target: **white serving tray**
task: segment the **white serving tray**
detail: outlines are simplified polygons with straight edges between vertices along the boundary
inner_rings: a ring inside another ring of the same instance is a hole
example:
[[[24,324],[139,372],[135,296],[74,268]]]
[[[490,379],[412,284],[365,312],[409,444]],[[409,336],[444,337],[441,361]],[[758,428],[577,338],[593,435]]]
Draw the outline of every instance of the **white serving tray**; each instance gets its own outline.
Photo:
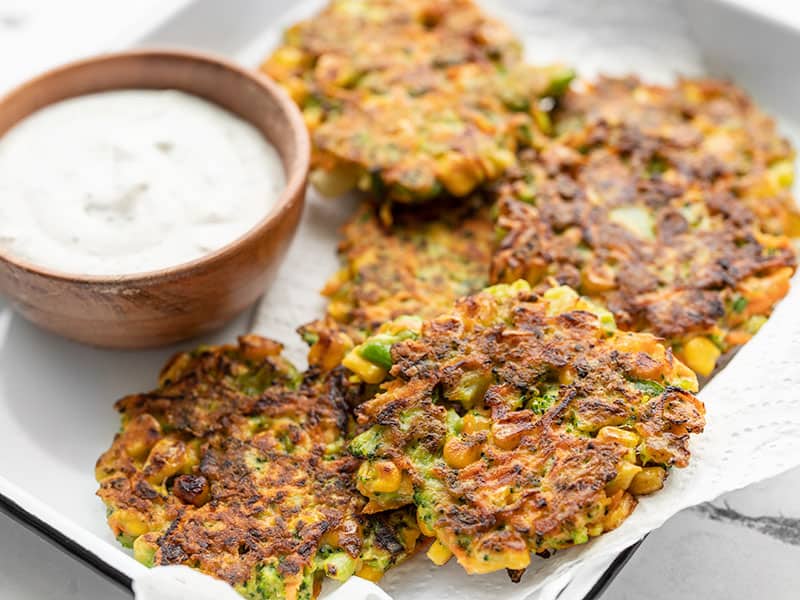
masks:
[[[104,351],[85,347],[42,332],[20,318],[0,298],[0,508],[126,588],[145,569],[117,544],[106,526],[103,504],[95,497],[94,461],[108,445],[119,420],[112,407],[113,401],[124,394],[153,387],[160,366],[176,348],[139,352]],[[702,50],[709,73],[732,77],[777,116],[797,147],[796,124],[800,124],[800,80],[793,75],[793,56],[800,56],[800,32],[732,5],[712,0],[676,0],[687,16],[693,39]],[[182,0],[176,9],[149,23],[149,30],[120,38],[108,48],[124,46],[183,46],[221,53],[251,66],[257,65],[277,39],[276,31],[308,11],[309,3],[272,0],[238,0],[224,3],[217,0]],[[583,566],[572,578],[558,583],[562,599],[597,598],[633,551],[627,551],[613,560]],[[229,340],[248,329],[250,315],[244,315],[217,334],[204,338],[202,342]],[[504,0],[518,11],[549,0]],[[184,349],[197,344],[200,340],[180,345]],[[660,5],[669,0],[652,0]]]

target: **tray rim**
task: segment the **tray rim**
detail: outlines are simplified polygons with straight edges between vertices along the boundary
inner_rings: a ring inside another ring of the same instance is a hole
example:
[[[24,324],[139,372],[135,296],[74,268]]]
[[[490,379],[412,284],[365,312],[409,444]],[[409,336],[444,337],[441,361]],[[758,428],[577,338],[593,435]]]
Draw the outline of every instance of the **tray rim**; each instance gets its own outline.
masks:
[[[48,543],[74,559],[107,580],[113,583],[125,591],[133,592],[133,578],[107,562],[96,553],[75,540],[54,526],[23,507],[9,497],[0,492],[0,511],[44,541]]]

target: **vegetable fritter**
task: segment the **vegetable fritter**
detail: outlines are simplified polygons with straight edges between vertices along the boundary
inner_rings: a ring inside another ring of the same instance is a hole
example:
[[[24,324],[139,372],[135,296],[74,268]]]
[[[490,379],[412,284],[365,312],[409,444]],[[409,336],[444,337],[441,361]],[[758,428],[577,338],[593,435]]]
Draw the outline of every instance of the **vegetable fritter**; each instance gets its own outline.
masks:
[[[413,315],[423,319],[435,317],[449,309],[457,298],[478,291],[488,284],[494,228],[490,207],[479,197],[458,201],[442,202],[434,205],[409,207],[395,206],[388,226],[382,223],[381,208],[365,202],[344,228],[339,250],[344,266],[327,283],[322,293],[330,298],[327,319],[304,326],[300,332],[312,345],[309,361],[327,370],[335,367],[349,348],[384,323],[403,315]]]
[[[316,598],[323,574],[342,581],[354,573],[373,579],[414,550],[420,535],[412,514],[402,511],[368,519],[361,515],[365,500],[356,489],[354,477],[359,462],[346,452],[346,441],[352,422],[335,372],[323,378],[310,371],[303,378],[280,355],[280,344],[252,335],[240,338],[238,345],[207,347],[178,355],[164,367],[157,391],[125,397],[116,404],[122,415],[122,430],[97,463],[98,494],[107,505],[109,526],[122,543],[133,548],[135,558],[148,565],[187,565],[228,582],[245,597],[262,600]]]
[[[539,107],[540,98],[560,95],[572,80],[573,72],[560,66],[534,67],[521,62],[521,45],[506,26],[486,16],[471,0],[334,0],[318,15],[287,30],[282,44],[262,66],[262,70],[283,85],[301,108],[312,136],[315,150],[311,180],[323,194],[335,196],[355,187],[405,204],[423,201],[444,194],[464,197],[483,182],[493,180],[514,163],[517,146],[530,144],[539,127],[547,125],[547,114]]]
[[[459,301],[450,313],[424,323],[416,332],[402,329],[409,324],[388,324],[382,333],[392,363],[382,392],[361,406],[359,420],[368,428],[350,443],[351,452],[365,460],[358,473],[358,488],[371,499],[365,510],[375,512],[408,504],[415,504],[421,532],[437,538],[427,555],[439,565],[453,555],[468,573],[484,573],[506,568],[515,576],[529,565],[531,553],[544,554],[585,541],[617,526],[635,509],[636,496],[660,490],[669,467],[689,464],[689,435],[704,430],[704,405],[691,393],[697,390],[697,377],[651,334],[617,331],[612,316],[566,287],[553,288],[538,296],[523,280],[510,285],[499,285]],[[352,350],[366,360],[367,343]]]
[[[706,80],[684,80],[669,88],[642,84],[635,79],[601,79],[583,91],[568,94],[556,119],[559,138],[537,152],[529,151],[505,180],[497,185],[501,239],[493,258],[492,282],[510,282],[522,277],[541,290],[548,287],[553,278],[609,308],[622,328],[650,332],[665,339],[698,374],[709,376],[721,354],[747,341],[765,321],[776,303],[787,293],[796,262],[792,239],[800,230],[791,192],[793,150],[778,134],[773,123],[734,85]]]
[[[326,283],[323,294],[331,299],[327,313],[337,321],[371,332],[385,322],[402,315],[413,315],[425,318],[436,316],[451,307],[456,298],[482,289],[488,282],[494,226],[489,207],[477,198],[472,205],[404,209],[394,210],[391,226],[383,226],[375,208],[366,202],[343,229],[343,237],[338,249],[345,266]]]
[[[660,143],[664,146],[651,151],[654,160],[647,165],[654,172],[664,171],[663,179],[699,180],[713,185],[715,189],[730,190],[751,209],[767,233],[797,235],[800,231],[796,204],[791,192],[794,176],[795,153],[787,139],[780,134],[773,119],[762,111],[744,91],[730,82],[708,79],[681,79],[673,86],[666,87],[644,84],[634,77],[620,78],[603,77],[579,91],[573,91],[564,98],[555,116],[558,131],[565,136],[574,149],[606,142],[624,151],[625,135],[644,136],[636,143]],[[605,133],[597,129],[604,125],[611,130]],[[673,174],[666,173],[669,167],[675,170]]]

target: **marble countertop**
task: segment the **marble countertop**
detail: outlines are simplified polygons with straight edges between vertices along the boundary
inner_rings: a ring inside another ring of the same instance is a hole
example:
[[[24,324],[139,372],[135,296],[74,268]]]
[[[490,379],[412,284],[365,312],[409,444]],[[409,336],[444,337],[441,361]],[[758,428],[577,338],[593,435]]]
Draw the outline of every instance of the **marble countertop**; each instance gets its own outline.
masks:
[[[761,597],[778,600],[798,598],[800,577],[800,468],[678,514],[648,537],[603,595],[603,600],[625,600],[691,598],[742,600]],[[138,0],[134,3],[117,0],[72,0],[68,3],[49,0],[0,0],[0,56],[6,57],[0,73],[0,91],[21,79],[26,75],[108,44],[118,33],[129,28],[132,21],[144,20],[160,0]],[[123,600],[131,596],[0,513],[0,597],[18,600]],[[781,0],[762,0],[759,5],[774,17],[800,24],[800,10]],[[754,0],[734,0],[742,5]],[[45,47],[38,42],[43,39],[50,40]]]
[[[768,598],[775,600],[797,599],[800,586],[800,503],[797,499],[800,492],[800,468],[783,475],[726,495],[714,502],[693,507],[676,515],[661,528],[651,533],[603,595],[604,600],[663,600],[679,598],[697,598],[737,600]]]

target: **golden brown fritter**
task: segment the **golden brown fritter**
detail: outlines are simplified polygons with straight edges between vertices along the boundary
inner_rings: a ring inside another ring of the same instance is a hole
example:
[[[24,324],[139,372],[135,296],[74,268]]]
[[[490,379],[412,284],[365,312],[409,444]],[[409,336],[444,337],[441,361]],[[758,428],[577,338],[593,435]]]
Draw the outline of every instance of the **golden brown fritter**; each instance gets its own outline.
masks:
[[[689,464],[689,435],[703,431],[704,405],[691,393],[697,390],[696,376],[651,335],[617,331],[612,317],[565,287],[553,288],[537,296],[523,280],[511,285],[499,285],[458,301],[454,310],[405,333],[390,325],[382,334],[392,363],[383,391],[360,407],[360,423],[368,428],[350,443],[351,452],[366,460],[359,470],[358,488],[370,498],[367,513],[414,503],[422,533],[437,537],[428,554],[439,565],[453,555],[468,573],[484,573],[504,568],[514,571],[527,567],[532,552],[544,554],[585,541],[619,525],[636,506],[635,496],[660,490],[669,467]],[[352,351],[367,360],[370,340]]]
[[[457,298],[482,289],[488,282],[494,227],[490,208],[481,198],[473,197],[457,202],[443,202],[433,205],[409,207],[395,206],[390,219],[381,219],[384,208],[365,202],[343,229],[339,252],[344,265],[327,283],[322,293],[330,299],[326,318],[303,326],[300,333],[312,346],[308,362],[328,370],[338,365],[346,351],[384,323],[403,315],[431,318],[449,309]]]
[[[521,278],[544,290],[553,278],[610,308],[621,328],[651,332],[668,340],[679,355],[701,375],[710,375],[720,354],[748,340],[758,329],[787,290],[797,261],[790,237],[798,234],[798,220],[790,190],[793,153],[772,124],[737,87],[721,82],[684,80],[671,89],[641,84],[634,79],[602,79],[584,91],[568,94],[556,122],[562,134],[539,152],[529,151],[519,167],[497,186],[501,240],[493,257],[492,282],[509,282]]]
[[[729,190],[752,211],[766,233],[796,237],[800,231],[796,204],[791,191],[794,175],[795,152],[786,138],[780,134],[773,119],[762,111],[744,91],[732,83],[713,79],[682,79],[670,87],[643,84],[636,78],[602,78],[564,97],[555,117],[559,131],[571,147],[578,149],[605,143],[622,148],[627,143],[632,143],[641,149],[641,144],[663,144],[658,148],[649,150],[655,159],[648,167],[656,173],[672,168],[674,173],[662,173],[664,180],[701,181],[712,184],[714,188]],[[635,143],[625,138],[630,135],[639,138]]]
[[[116,404],[123,416],[122,430],[97,463],[98,494],[108,506],[108,523],[121,542],[134,548],[134,557],[148,565],[184,564],[226,581],[246,597],[258,600],[316,598],[323,574],[343,581],[355,572],[372,579],[413,551],[420,535],[411,515],[401,512],[374,520],[360,516],[365,502],[353,483],[358,461],[344,450],[351,423],[337,373],[321,377],[312,372],[301,378],[280,355],[280,344],[253,335],[240,338],[238,345],[206,347],[176,356],[163,370],[157,391],[125,397]]]
[[[313,182],[325,195],[338,195],[354,187],[403,203],[423,201],[446,193],[464,197],[482,182],[496,179],[515,159],[516,146],[530,144],[546,114],[539,108],[539,98],[561,94],[573,76],[571,71],[562,67],[534,67],[521,62],[521,45],[506,26],[486,16],[471,0],[332,0],[320,14],[287,30],[283,43],[264,64],[261,69],[283,85],[302,109],[315,146]]]
[[[477,198],[469,205],[463,204],[405,210],[399,208],[394,211],[391,225],[384,227],[374,206],[366,202],[343,229],[339,250],[344,267],[326,283],[323,294],[331,299],[327,313],[335,320],[367,332],[373,331],[383,323],[402,315],[414,315],[424,319],[435,316],[451,307],[455,299],[481,289],[487,285],[494,227],[489,207]]]

